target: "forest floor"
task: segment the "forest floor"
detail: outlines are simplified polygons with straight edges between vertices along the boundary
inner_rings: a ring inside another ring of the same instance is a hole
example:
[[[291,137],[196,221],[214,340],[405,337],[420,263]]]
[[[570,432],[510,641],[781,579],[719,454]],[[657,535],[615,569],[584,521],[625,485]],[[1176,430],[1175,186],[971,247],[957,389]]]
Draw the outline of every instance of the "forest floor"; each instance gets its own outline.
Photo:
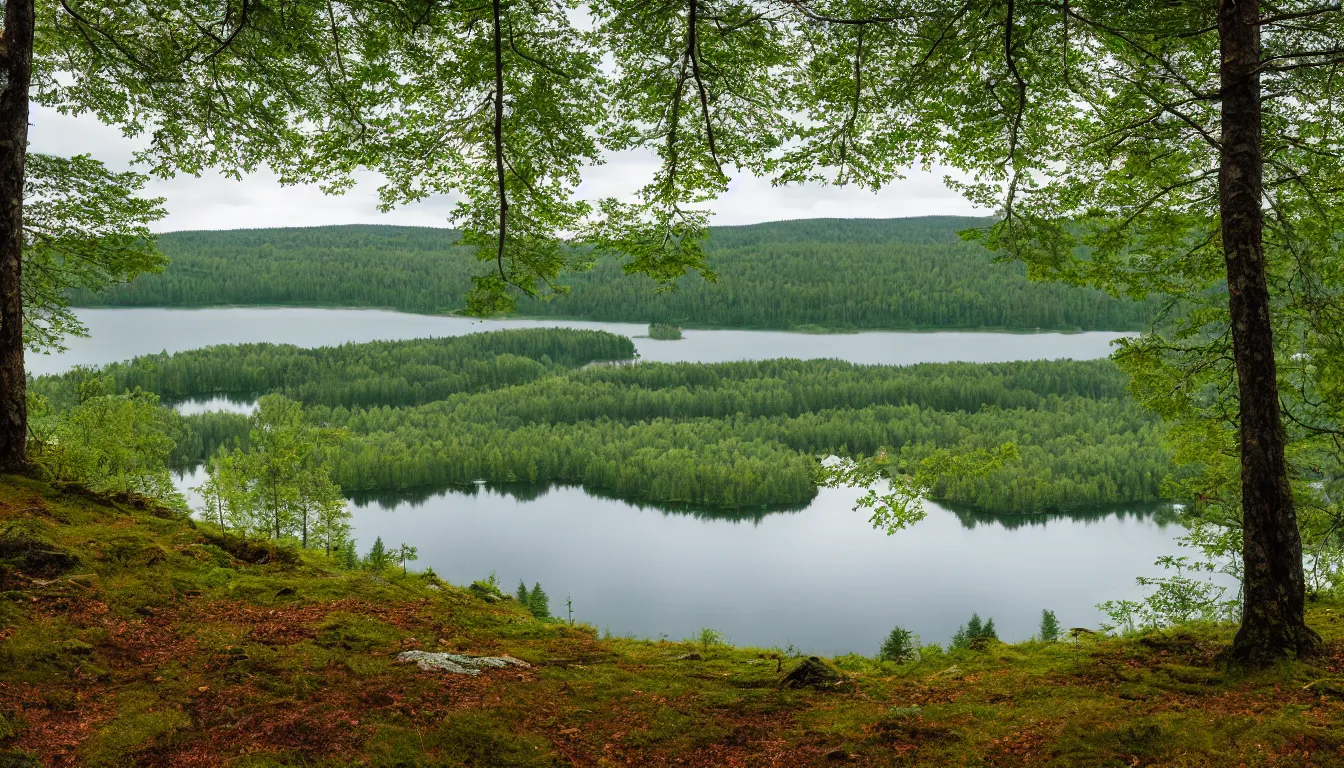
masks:
[[[1229,627],[1191,627],[1123,639],[1088,636],[1066,642],[997,644],[894,665],[851,656],[828,660],[846,679],[821,689],[781,689],[780,676],[799,663],[758,649],[598,638],[591,629],[535,620],[510,601],[488,603],[476,594],[413,574],[348,572],[327,566],[325,558],[229,541],[163,511],[53,489],[35,480],[0,477],[0,766],[479,766],[1293,766],[1344,765],[1344,605],[1312,604],[1310,622],[1328,641],[1325,657],[1252,674],[1226,669],[1217,662],[1232,633]],[[489,670],[475,678],[428,671],[395,660],[404,649],[515,656],[532,667]]]

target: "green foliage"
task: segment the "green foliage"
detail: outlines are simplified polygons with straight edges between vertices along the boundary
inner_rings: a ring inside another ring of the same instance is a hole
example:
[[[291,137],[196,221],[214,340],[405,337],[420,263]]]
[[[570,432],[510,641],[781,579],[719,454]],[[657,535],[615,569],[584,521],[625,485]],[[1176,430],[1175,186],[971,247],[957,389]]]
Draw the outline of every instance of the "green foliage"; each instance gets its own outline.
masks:
[[[714,364],[653,364],[548,370],[542,378],[500,382],[426,403],[424,392],[403,385],[409,368],[398,361],[437,343],[413,341],[350,345],[331,350],[302,351],[284,347],[227,347],[141,359],[109,369],[126,382],[163,382],[180,398],[212,393],[236,374],[312,398],[301,421],[346,431],[348,438],[318,450],[335,483],[347,491],[391,490],[489,482],[570,482],[629,498],[734,508],[803,504],[816,494],[819,455],[872,456],[851,465],[851,481],[905,479],[932,498],[999,512],[1020,513],[1091,504],[1156,500],[1169,464],[1156,421],[1126,398],[1124,377],[1109,361],[863,366],[828,360],[783,360]],[[597,349],[619,348],[609,337],[573,331],[504,332],[509,345],[534,336],[539,358],[545,349],[572,348],[575,363]],[[201,461],[219,446],[247,442],[255,452],[265,435],[230,435],[213,421],[188,417],[184,442],[199,447]],[[444,353],[422,374],[429,380],[469,364]],[[34,389],[60,398],[70,383],[61,377],[36,379]],[[481,333],[460,351],[466,357],[497,344]],[[197,423],[211,430],[208,436],[191,434]],[[833,471],[822,480],[835,483],[846,480]],[[321,366],[303,362],[330,356]]]
[[[805,220],[713,229],[705,261],[718,277],[712,282],[693,274],[678,280],[676,291],[655,292],[656,282],[640,274],[626,274],[618,260],[601,259],[591,271],[571,275],[572,292],[542,301],[518,295],[518,311],[525,315],[682,325],[776,328],[911,328],[1136,329],[1156,310],[1154,304],[1114,299],[1100,291],[1030,281],[1022,264],[996,263],[983,245],[962,240],[957,232],[987,223],[978,218],[929,217],[885,220]],[[327,305],[385,307],[427,313],[460,310],[478,265],[471,249],[458,246],[457,232],[420,228],[355,225],[317,228],[168,233],[158,237],[159,247],[173,259],[170,269],[98,292],[76,291],[75,300],[81,306]]]
[[[680,327],[675,325],[664,323],[651,323],[648,328],[648,334],[649,338],[659,340],[679,340],[683,338],[682,332]]]
[[[369,552],[364,559],[364,563],[367,568],[376,572],[386,569],[392,563],[392,558],[388,552],[380,536],[376,539]]]
[[[1234,622],[1240,619],[1241,605],[1239,596],[1229,599],[1225,588],[1196,575],[1215,570],[1215,566],[1206,562],[1190,560],[1182,556],[1164,556],[1157,562],[1173,573],[1162,578],[1140,577],[1136,579],[1140,586],[1152,588],[1142,600],[1109,600],[1096,606],[1110,618],[1102,627],[1103,631],[1126,634],[1154,630],[1196,622]]]
[[[485,391],[541,379],[559,369],[578,368],[595,361],[628,360],[635,355],[631,340],[607,332],[542,328],[475,333],[457,337],[343,345],[311,349],[269,344],[222,345],[173,354],[148,355],[105,367],[119,391],[141,387],[171,401],[209,394],[232,393],[247,395],[275,393],[313,405],[338,406],[413,405],[434,402],[458,393]],[[68,398],[81,373],[43,378],[35,383],[35,390],[57,402]]]
[[[912,660],[918,657],[920,647],[919,638],[912,631],[899,627],[894,627],[883,642],[878,655],[879,659],[898,663]]]
[[[175,412],[161,406],[155,394],[138,390],[116,394],[110,378],[82,368],[69,374],[68,379],[74,383],[74,404],[63,410],[56,410],[48,400],[33,394],[30,414],[31,458],[57,480],[80,483],[91,490],[108,493],[135,493],[175,505],[183,504],[174,488],[168,469],[168,461],[175,445],[173,437],[179,427]]]
[[[524,581],[520,579],[515,596],[520,605],[527,606],[529,605],[529,594]]]
[[[407,571],[407,562],[418,560],[418,549],[403,542],[389,554],[393,562],[399,562],[402,566],[404,575]]]
[[[538,581],[530,591],[526,593],[526,600],[524,604],[534,617],[541,619],[549,619],[551,616],[549,605],[549,598]]]
[[[957,630],[952,639],[951,644],[951,649],[966,649],[978,645],[977,641],[984,642],[998,639],[993,619],[983,620],[974,612],[968,622]]]
[[[330,450],[342,436],[337,430],[313,427],[305,418],[301,404],[279,395],[265,395],[259,400],[257,411],[248,418],[248,450],[221,449],[207,461],[207,480],[199,489],[204,502],[203,514],[224,528],[231,527],[246,535],[274,539],[295,539],[304,547],[322,547],[329,556],[349,539],[348,505],[322,460],[321,450]]]
[[[24,196],[23,306],[25,343],[33,350],[61,348],[61,340],[66,334],[86,335],[86,330],[68,306],[72,293],[95,294],[111,286],[126,284],[142,274],[162,272],[168,259],[155,248],[149,225],[166,214],[162,198],[148,199],[138,197],[148,179],[137,173],[112,173],[100,162],[84,154],[67,159],[32,152],[26,156]]]
[[[1038,632],[1038,638],[1044,642],[1054,642],[1060,639],[1062,633],[1062,629],[1057,617],[1053,611],[1047,609],[1043,609]]]
[[[722,632],[708,627],[704,627],[699,630],[691,640],[700,646],[703,652],[708,653],[718,648],[723,647],[728,645],[728,639]]]

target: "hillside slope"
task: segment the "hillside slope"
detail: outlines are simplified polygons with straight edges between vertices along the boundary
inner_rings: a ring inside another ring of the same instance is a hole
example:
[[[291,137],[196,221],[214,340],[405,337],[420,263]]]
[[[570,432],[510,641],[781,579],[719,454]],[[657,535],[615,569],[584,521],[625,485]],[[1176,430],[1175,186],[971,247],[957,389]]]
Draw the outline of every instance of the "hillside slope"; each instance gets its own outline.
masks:
[[[590,629],[534,620],[506,601],[491,602],[423,575],[340,571],[314,555],[247,546],[164,512],[54,490],[39,482],[5,476],[0,483],[0,763],[7,766],[489,766],[1042,766],[1327,766],[1344,764],[1344,626],[1337,606],[1316,605],[1309,620],[1329,641],[1330,655],[1313,666],[1297,664],[1250,676],[1221,671],[1213,660],[1231,633],[1227,627],[1190,628],[1136,638],[987,646],[900,665],[849,657],[832,660],[846,681],[820,689],[781,689],[777,682],[799,660],[756,649],[598,638]],[[395,662],[408,649],[513,656],[532,665],[458,677]]]
[[[624,275],[618,261],[604,260],[590,273],[571,275],[572,294],[549,301],[521,301],[520,313],[607,321],[658,322],[696,326],[857,329],[900,328],[1135,329],[1150,316],[1151,307],[1111,298],[1096,290],[1028,281],[1022,264],[997,262],[981,245],[962,241],[957,232],[984,224],[982,219],[946,217],[881,220],[822,219],[715,228],[711,234],[709,261],[719,280],[709,284],[697,276],[682,278],[677,291],[656,294],[649,279]],[[469,250],[454,247],[456,233],[442,229],[358,225],[314,228],[181,232],[160,236],[160,248],[174,260],[164,275],[145,275],[131,284],[75,297],[83,306],[161,306],[288,305],[380,307],[427,313],[458,311],[475,275],[483,269]]]

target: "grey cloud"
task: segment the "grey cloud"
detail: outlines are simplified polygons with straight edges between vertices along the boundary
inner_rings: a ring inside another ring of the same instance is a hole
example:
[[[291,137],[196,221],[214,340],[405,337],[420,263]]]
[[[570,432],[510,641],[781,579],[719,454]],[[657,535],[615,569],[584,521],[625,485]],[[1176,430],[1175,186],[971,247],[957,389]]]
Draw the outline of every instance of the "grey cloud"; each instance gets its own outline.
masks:
[[[374,223],[445,227],[455,202],[450,196],[440,196],[384,214],[377,210],[378,175],[362,173],[357,186],[342,196],[329,196],[312,186],[281,186],[274,175],[260,172],[236,182],[211,172],[198,177],[183,176],[151,180],[147,193],[166,198],[169,215],[155,227],[161,231]],[[878,193],[816,184],[773,186],[768,180],[744,174],[734,178],[727,193],[714,203],[714,224],[735,225],[785,219],[822,217],[873,218],[925,215],[973,215],[981,212],[942,184],[943,170],[927,172],[917,169]],[[131,138],[89,116],[71,117],[35,106],[31,139],[33,150],[58,155],[89,154],[118,169],[128,168],[133,153],[144,140]],[[591,199],[610,196],[628,198],[649,180],[657,160],[648,152],[622,152],[586,172],[579,194]]]

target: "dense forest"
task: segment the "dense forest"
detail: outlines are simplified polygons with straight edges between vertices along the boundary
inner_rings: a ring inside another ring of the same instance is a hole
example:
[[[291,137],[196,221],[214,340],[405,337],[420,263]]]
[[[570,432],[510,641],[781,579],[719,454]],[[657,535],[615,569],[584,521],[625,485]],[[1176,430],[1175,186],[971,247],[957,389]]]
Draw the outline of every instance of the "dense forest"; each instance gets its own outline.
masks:
[[[210,394],[240,394],[279,393],[308,404],[359,406],[387,404],[409,405],[433,402],[455,393],[489,389],[536,380],[556,368],[573,368],[596,362],[633,359],[636,350],[628,338],[604,332],[545,328],[478,333],[455,337],[392,342],[379,341],[312,349],[266,343],[213,346],[172,355],[149,355],[105,367],[102,372],[113,377],[117,390],[145,389],[170,402]],[[84,371],[72,371],[61,376],[40,378],[33,389],[58,405],[65,405]]]
[[[988,476],[943,478],[934,488],[935,497],[998,513],[1028,513],[1066,506],[1155,500],[1168,463],[1155,420],[1126,397],[1124,375],[1110,361],[864,366],[833,360],[588,366],[588,362],[631,357],[630,340],[602,332],[531,328],[436,340],[363,343],[310,351],[279,345],[221,346],[169,355],[147,356],[105,369],[119,390],[142,388],[171,400],[217,394],[281,394],[303,402],[310,423],[345,429],[350,437],[328,450],[333,481],[352,493],[464,484],[479,479],[497,482],[571,482],[632,499],[734,508],[803,504],[815,494],[817,456],[896,450],[911,463],[942,447],[967,452],[1014,441],[1022,458]],[[250,421],[243,415],[208,413],[184,418],[175,459],[182,464],[204,461],[220,447],[247,442]],[[69,398],[83,372],[36,380],[34,390],[55,402]]]
[[[592,272],[571,275],[572,293],[549,300],[521,300],[518,311],[526,315],[698,326],[853,329],[904,328],[976,328],[1126,330],[1141,327],[1153,308],[1109,297],[1098,290],[1028,281],[1022,264],[997,262],[983,246],[962,240],[957,233],[985,223],[974,218],[928,217],[886,220],[809,220],[712,229],[708,262],[719,278],[713,283],[693,275],[681,279],[675,291],[657,293],[648,277],[626,275],[618,261],[602,260]],[[454,246],[457,234],[443,229],[358,225],[291,229],[179,232],[159,236],[158,245],[172,260],[168,269],[97,293],[77,293],[72,299],[82,306],[324,305],[391,308],[428,314],[460,310],[480,266],[470,250]]]

